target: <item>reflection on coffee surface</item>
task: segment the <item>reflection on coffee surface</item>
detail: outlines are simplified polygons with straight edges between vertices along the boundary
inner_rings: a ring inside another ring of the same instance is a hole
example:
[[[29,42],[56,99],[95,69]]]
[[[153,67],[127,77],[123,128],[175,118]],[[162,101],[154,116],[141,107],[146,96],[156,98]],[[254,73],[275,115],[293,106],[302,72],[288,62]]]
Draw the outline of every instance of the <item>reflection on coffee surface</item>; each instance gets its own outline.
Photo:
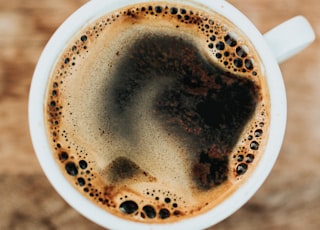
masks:
[[[115,215],[135,221],[153,223],[171,222],[198,215],[217,205],[235,191],[254,169],[263,151],[268,137],[269,115],[269,98],[263,70],[259,58],[248,39],[230,22],[216,13],[186,5],[157,2],[127,7],[108,14],[91,23],[71,40],[61,55],[51,76],[47,92],[46,117],[49,139],[56,159],[67,179],[87,198]]]

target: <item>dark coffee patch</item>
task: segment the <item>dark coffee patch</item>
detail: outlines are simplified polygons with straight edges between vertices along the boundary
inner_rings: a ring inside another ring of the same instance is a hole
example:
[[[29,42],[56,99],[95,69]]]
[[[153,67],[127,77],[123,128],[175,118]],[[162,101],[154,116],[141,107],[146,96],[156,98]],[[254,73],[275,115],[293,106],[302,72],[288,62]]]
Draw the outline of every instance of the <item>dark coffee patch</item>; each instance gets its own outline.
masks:
[[[132,178],[138,174],[140,170],[140,167],[129,159],[123,157],[119,157],[112,162],[109,167],[111,169],[107,172],[110,179],[111,181],[116,182],[123,180]]]
[[[207,60],[193,43],[179,37],[158,35],[148,35],[142,40],[137,41],[127,50],[128,54],[121,60],[113,77],[111,97],[107,96],[112,103],[112,110],[113,118],[117,124],[123,124],[122,128],[112,131],[125,130],[125,136],[132,136],[137,134],[131,128],[134,124],[134,120],[128,119],[128,110],[137,99],[137,95],[150,84],[156,80],[160,87],[162,82],[167,82],[166,86],[154,89],[159,91],[151,104],[155,119],[163,125],[164,129],[191,143],[190,152],[200,159],[194,163],[193,175],[195,183],[202,189],[218,185],[227,180],[228,168],[228,155],[238,140],[243,129],[255,110],[256,104],[260,100],[259,87],[253,81],[236,75],[222,69]],[[121,173],[125,177],[134,175],[135,166],[130,165],[127,172],[115,171],[115,175]],[[225,49],[218,43],[219,49]],[[105,107],[110,108],[109,104]]]
[[[128,158],[124,157],[118,157],[109,164],[104,170],[102,174],[106,177],[113,183],[119,183],[127,181],[125,180],[133,179],[137,181],[145,182],[149,182],[156,181],[156,178],[150,175],[146,172],[141,169],[138,165]]]
[[[198,188],[203,189],[209,189],[214,186],[218,186],[228,179],[228,153],[221,154],[217,154],[216,150],[210,150],[207,152],[201,152],[199,162],[194,164],[193,172],[193,176]]]

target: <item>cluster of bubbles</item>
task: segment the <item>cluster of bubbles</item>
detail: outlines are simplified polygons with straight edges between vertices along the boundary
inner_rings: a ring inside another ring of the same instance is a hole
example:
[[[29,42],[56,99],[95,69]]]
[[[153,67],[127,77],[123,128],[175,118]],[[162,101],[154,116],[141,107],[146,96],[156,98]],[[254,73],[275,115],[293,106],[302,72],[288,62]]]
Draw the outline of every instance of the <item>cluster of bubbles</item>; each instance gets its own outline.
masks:
[[[251,72],[253,76],[258,74],[254,69],[254,63],[253,58],[249,56],[249,52],[248,47],[243,45],[239,44],[238,39],[236,34],[232,32],[226,32],[226,28],[218,21],[213,20],[205,16],[200,17],[199,18],[197,14],[195,18],[192,11],[188,12],[184,9],[171,8],[169,13],[176,14],[178,19],[183,23],[190,24],[196,24],[198,28],[207,38],[206,42],[208,47],[212,53],[219,61],[223,66],[231,71],[238,72],[244,72],[242,73]]]
[[[67,66],[72,67],[76,66],[76,56],[81,57],[80,51],[84,51],[88,52],[88,45],[86,44],[90,39],[99,37],[99,33],[103,31],[105,27],[110,25],[122,16],[135,18],[141,16],[145,16],[152,15],[156,17],[172,17],[176,19],[177,23],[176,27],[179,28],[182,24],[196,26],[198,29],[206,38],[207,47],[212,54],[224,68],[234,72],[250,73],[254,76],[258,76],[254,63],[254,58],[250,54],[248,47],[241,44],[242,42],[234,32],[229,32],[225,25],[218,20],[210,18],[197,12],[174,6],[149,5],[149,6],[134,7],[118,12],[100,20],[84,34],[80,35],[80,37],[70,49],[70,51],[64,58],[60,68],[61,70],[61,76],[64,74],[69,74],[63,69]]]
[[[58,159],[59,157],[60,162],[64,165],[64,169],[66,173],[70,176],[75,178],[75,184],[80,187],[82,188],[83,192],[87,193],[91,197],[100,197],[99,198],[101,202],[105,202],[106,201],[102,200],[100,196],[102,193],[97,190],[99,189],[95,189],[91,182],[94,178],[94,174],[92,173],[93,169],[89,167],[90,163],[91,162],[84,159],[77,159],[76,160],[74,156],[69,156],[71,151],[59,150]]]
[[[197,25],[198,28],[207,38],[206,42],[208,47],[212,53],[219,61],[223,66],[231,71],[244,73],[249,72],[256,77],[257,73],[254,69],[254,61],[252,57],[250,57],[248,47],[240,44],[236,34],[232,32],[226,32],[225,26],[218,21],[213,20],[208,17],[184,8],[172,7],[164,6],[150,6],[148,7],[143,7],[130,10],[123,13],[133,17],[137,14],[143,13],[157,16],[161,16],[170,15],[176,17],[179,23],[190,24]],[[179,24],[177,24],[176,28],[180,28]]]
[[[161,193],[161,190],[155,191],[157,190],[149,190],[147,189],[144,193],[145,196],[151,196],[154,200],[153,204],[141,204],[131,199],[126,196],[119,199],[124,201],[122,201],[119,207],[122,212],[126,214],[133,215],[139,215],[143,219],[156,219],[154,218],[162,219],[166,219],[172,216],[179,217],[185,214],[179,210],[179,206],[178,201],[182,203],[181,198],[179,199],[173,194],[169,192],[165,192]]]
[[[143,219],[166,219],[173,216],[179,217],[185,213],[178,200],[173,195],[160,198],[149,191],[145,191],[145,196],[153,197],[154,203],[140,205],[138,202],[127,197],[123,197],[121,202],[116,203],[110,199],[104,191],[94,185],[95,175],[90,165],[92,163],[86,159],[87,153],[77,150],[78,146],[74,143],[70,143],[66,131],[60,131],[60,123],[63,118],[64,105],[61,99],[60,85],[61,87],[65,78],[72,73],[72,69],[76,67],[77,59],[84,57],[89,48],[90,40],[99,37],[99,33],[107,26],[111,24],[122,16],[130,17],[134,18],[147,15],[162,16],[169,16],[177,19],[177,30],[183,24],[196,25],[197,29],[203,33],[207,38],[206,43],[209,50],[223,66],[232,71],[246,73],[257,75],[252,57],[249,56],[248,48],[238,43],[235,35],[224,31],[223,26],[219,22],[202,15],[197,12],[173,6],[147,5],[120,11],[110,16],[104,17],[95,23],[93,27],[80,35],[73,45],[69,47],[67,52],[65,52],[58,65],[57,72],[53,78],[47,103],[47,118],[50,129],[50,134],[56,155],[67,175],[74,178],[74,184],[90,197],[102,205],[120,210],[123,213],[130,215],[138,216]],[[250,142],[250,151],[244,155],[241,151],[233,157],[237,160],[236,171],[238,175],[243,175],[255,158],[254,152],[259,149],[259,143],[258,139],[263,135],[263,128],[256,128],[253,134],[247,137]],[[61,137],[65,139],[60,142]]]
[[[249,168],[250,164],[254,163],[255,160],[257,156],[257,154],[263,140],[263,135],[265,135],[265,123],[263,118],[262,116],[261,121],[256,121],[254,126],[252,127],[251,128],[248,134],[244,139],[242,142],[242,144],[237,151],[233,156],[235,166],[234,170],[237,177],[241,176],[245,174]]]

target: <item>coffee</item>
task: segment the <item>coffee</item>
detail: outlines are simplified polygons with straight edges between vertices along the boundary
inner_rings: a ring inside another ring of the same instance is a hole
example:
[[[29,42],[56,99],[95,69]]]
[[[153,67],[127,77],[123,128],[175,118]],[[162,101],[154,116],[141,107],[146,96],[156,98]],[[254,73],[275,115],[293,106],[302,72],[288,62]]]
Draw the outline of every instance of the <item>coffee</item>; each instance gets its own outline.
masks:
[[[56,159],[67,179],[87,198],[114,215],[134,221],[152,223],[172,222],[198,215],[211,209],[232,194],[253,171],[263,153],[268,136],[270,105],[267,86],[261,62],[249,39],[230,22],[220,15],[209,10],[175,3],[153,2],[126,7],[108,14],[90,23],[69,42],[58,59],[48,85],[45,108],[48,139]]]

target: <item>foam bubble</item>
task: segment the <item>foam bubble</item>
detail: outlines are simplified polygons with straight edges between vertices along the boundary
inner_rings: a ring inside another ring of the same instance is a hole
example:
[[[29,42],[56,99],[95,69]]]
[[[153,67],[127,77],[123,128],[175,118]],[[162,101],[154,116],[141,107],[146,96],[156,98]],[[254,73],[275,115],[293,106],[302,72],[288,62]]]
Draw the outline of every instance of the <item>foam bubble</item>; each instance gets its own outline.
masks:
[[[69,157],[67,152],[62,152],[59,154],[59,158],[62,162],[68,160],[68,156]]]
[[[77,179],[78,185],[82,187],[83,186],[87,183],[86,182],[84,178],[80,177],[78,178]]]
[[[120,204],[119,209],[120,207],[120,210],[126,214],[132,214],[137,211],[139,207],[138,206],[136,202],[131,200],[127,201],[126,201]]]
[[[159,218],[161,219],[165,219],[169,218],[171,214],[169,210],[165,208],[161,208],[159,211]]]
[[[66,172],[70,175],[72,176],[76,176],[78,174],[78,170],[76,165],[72,162],[68,162],[67,164],[66,162],[65,168]]]
[[[241,163],[237,166],[236,171],[238,175],[240,175],[245,174],[248,168],[248,165],[244,163]]]
[[[143,208],[143,210],[145,214],[147,217],[152,219],[156,217],[156,211],[154,207],[150,205],[145,205]]]
[[[245,160],[246,158],[246,163],[252,163],[255,157],[254,154],[249,154],[251,153],[247,154]]]
[[[259,143],[256,141],[252,141],[250,144],[250,148],[253,150],[258,150],[259,148]]]
[[[262,129],[258,129],[254,131],[256,132],[254,134],[256,138],[261,137],[263,134],[263,130]]]

